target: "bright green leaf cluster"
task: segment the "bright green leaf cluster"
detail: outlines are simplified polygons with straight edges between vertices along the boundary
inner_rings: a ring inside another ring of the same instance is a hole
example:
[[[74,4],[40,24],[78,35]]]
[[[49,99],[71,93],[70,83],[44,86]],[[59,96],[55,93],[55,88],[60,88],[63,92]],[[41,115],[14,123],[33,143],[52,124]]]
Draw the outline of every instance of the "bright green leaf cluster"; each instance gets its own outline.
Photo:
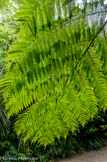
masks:
[[[70,2],[70,6],[66,5],[63,5],[63,0],[25,0],[25,4],[19,8],[19,12],[15,16],[17,20],[22,22],[22,27],[17,41],[13,45],[13,47],[9,50],[5,61],[7,61],[7,72],[0,83],[0,87],[4,87],[2,89],[5,105],[5,109],[9,117],[13,115],[18,115],[17,120],[15,123],[14,128],[18,135],[22,134],[24,140],[30,139],[34,142],[38,141],[40,144],[45,146],[50,143],[54,143],[54,139],[62,136],[66,137],[70,131],[75,131],[79,124],[84,126],[86,122],[93,118],[100,108],[104,111],[107,109],[107,78],[106,80],[107,68],[106,64],[107,62],[106,52],[107,48],[105,38],[104,36],[100,34],[104,28],[101,23],[98,28],[94,25],[89,27],[87,18],[86,18],[81,10],[72,2]],[[80,14],[80,19],[74,14]]]

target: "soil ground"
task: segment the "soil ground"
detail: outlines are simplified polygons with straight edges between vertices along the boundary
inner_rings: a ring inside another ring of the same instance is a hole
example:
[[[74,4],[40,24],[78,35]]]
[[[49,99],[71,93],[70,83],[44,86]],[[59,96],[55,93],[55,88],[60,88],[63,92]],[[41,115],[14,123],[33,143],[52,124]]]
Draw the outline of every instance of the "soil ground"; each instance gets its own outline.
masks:
[[[71,156],[71,157],[63,159],[57,160],[55,161],[58,162],[107,162],[107,146],[103,147],[101,150],[95,151],[85,152],[81,154],[76,154]]]

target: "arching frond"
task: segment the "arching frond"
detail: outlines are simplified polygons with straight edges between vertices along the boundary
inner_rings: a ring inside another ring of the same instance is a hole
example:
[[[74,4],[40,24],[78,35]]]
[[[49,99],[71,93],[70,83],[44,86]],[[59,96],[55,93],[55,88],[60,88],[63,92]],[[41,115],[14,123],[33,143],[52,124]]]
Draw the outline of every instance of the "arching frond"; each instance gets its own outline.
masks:
[[[22,134],[24,140],[31,139],[33,143],[37,141],[41,144],[45,146],[50,143],[53,143],[55,138],[60,138],[60,136],[66,137],[70,131],[74,131],[80,124],[84,126],[86,122],[93,118],[99,110],[99,107],[105,111],[107,108],[107,79],[106,75],[107,69],[105,60],[106,56],[106,44],[105,37],[100,34],[106,25],[106,21],[102,27],[100,23],[98,27],[94,25],[89,26],[89,21],[80,8],[76,7],[74,3],[70,2],[70,7],[67,5],[63,5],[64,1],[62,0],[47,0],[43,1],[33,0],[24,0],[25,5],[21,6],[18,13],[16,15],[18,21],[22,21],[22,27],[17,40],[13,45],[13,46],[8,52],[5,60],[7,63],[6,65],[7,71],[0,83],[0,87],[4,87],[2,89],[4,99],[5,107],[8,117],[14,115],[18,115],[14,128],[18,135]],[[100,44],[104,46],[99,48]],[[78,17],[78,12],[81,15]]]

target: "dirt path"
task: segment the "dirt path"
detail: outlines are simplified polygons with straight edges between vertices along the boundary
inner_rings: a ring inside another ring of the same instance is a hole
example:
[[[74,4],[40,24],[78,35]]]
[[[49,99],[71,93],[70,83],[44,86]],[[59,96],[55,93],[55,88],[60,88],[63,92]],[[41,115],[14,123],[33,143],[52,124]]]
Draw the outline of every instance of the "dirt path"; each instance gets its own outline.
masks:
[[[60,160],[56,160],[56,162],[107,162],[107,146],[106,146],[101,149],[102,150],[96,151],[85,152],[82,154],[78,154],[71,156],[71,157]]]

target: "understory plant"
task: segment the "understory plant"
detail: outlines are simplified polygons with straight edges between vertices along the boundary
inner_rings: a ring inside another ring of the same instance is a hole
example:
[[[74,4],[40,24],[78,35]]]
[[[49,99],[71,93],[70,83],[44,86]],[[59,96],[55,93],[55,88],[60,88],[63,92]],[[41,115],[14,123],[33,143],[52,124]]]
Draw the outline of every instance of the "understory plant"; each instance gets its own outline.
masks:
[[[0,155],[6,157],[13,157],[17,158],[20,157],[24,158],[28,157],[31,158],[33,157],[37,159],[37,160],[34,161],[43,162],[53,161],[59,158],[63,158],[71,156],[78,152],[79,153],[81,153],[85,151],[86,150],[97,150],[104,146],[107,140],[107,112],[103,113],[104,112],[99,112],[99,114],[95,117],[94,117],[93,121],[88,122],[85,126],[83,129],[83,127],[79,127],[74,133],[70,132],[66,139],[62,137],[61,136],[60,140],[56,139],[54,145],[49,145],[45,148],[46,147],[41,146],[36,143],[32,145],[30,141],[28,141],[24,144],[21,135],[20,138],[17,138],[16,134],[14,133],[12,129],[11,130],[8,134],[5,135],[5,137],[1,138],[0,147]],[[19,162],[21,161],[20,159]]]

